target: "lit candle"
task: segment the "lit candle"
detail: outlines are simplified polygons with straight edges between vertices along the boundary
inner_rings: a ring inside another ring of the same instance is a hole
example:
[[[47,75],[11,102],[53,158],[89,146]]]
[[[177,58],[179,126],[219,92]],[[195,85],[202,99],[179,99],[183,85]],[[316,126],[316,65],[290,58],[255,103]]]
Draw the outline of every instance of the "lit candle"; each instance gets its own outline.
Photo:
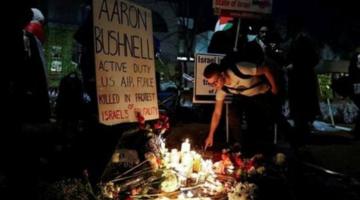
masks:
[[[163,154],[162,164],[166,167],[168,167],[170,164],[170,157],[171,157],[169,152],[165,152],[165,154]]]
[[[187,152],[186,154],[186,152],[182,154],[181,163],[185,171],[186,176],[189,177],[191,175],[193,168],[193,158],[191,153]]]
[[[160,138],[160,149],[164,151],[167,151],[167,149],[165,145],[165,139]]]
[[[202,162],[202,171],[206,173],[207,174],[212,174],[214,173],[212,167],[213,169],[213,164],[211,160],[206,160]]]
[[[190,146],[189,139],[186,139],[185,142],[182,143],[181,148],[181,152],[183,153],[191,151],[190,150]]]
[[[180,156],[177,150],[178,149],[172,149],[170,155],[170,162],[171,166],[175,166],[179,164]]]
[[[184,193],[182,193],[178,195],[177,200],[185,200],[186,198]]]
[[[199,175],[198,182],[200,183],[204,183],[206,179],[206,173],[204,172],[199,172],[198,175]]]
[[[196,172],[200,172],[201,170],[201,165],[202,159],[200,155],[199,154],[195,154],[193,157],[193,171]]]
[[[190,191],[189,190],[186,194],[186,197],[191,198],[195,195]]]

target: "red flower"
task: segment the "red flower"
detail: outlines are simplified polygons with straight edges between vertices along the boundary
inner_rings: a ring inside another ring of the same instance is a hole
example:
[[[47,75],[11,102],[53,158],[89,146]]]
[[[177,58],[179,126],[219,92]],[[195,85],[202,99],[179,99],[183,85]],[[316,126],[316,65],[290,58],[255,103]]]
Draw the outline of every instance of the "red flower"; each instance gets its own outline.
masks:
[[[138,112],[137,111],[136,116],[139,126],[140,129],[144,129],[145,127],[145,118],[140,114],[142,113]]]
[[[242,168],[244,166],[244,162],[241,156],[242,155],[237,155],[236,154],[235,159],[236,166]]]
[[[168,122],[166,123],[164,124],[166,125],[163,125],[165,129],[169,129],[170,127],[170,123]]]
[[[154,122],[153,129],[163,131],[161,130],[165,130],[165,131],[169,129],[170,127],[169,118],[168,116],[164,114],[160,114],[159,118],[155,123]]]
[[[160,114],[160,115],[159,119],[164,122],[168,122],[169,121],[169,117],[168,116],[164,114]]]
[[[244,167],[246,171],[250,170],[253,166],[254,168],[254,160],[251,159],[246,162]]]
[[[161,129],[162,127],[162,123],[159,121],[157,121],[154,125],[154,129]]]
[[[129,196],[128,196],[123,200],[134,200]]]

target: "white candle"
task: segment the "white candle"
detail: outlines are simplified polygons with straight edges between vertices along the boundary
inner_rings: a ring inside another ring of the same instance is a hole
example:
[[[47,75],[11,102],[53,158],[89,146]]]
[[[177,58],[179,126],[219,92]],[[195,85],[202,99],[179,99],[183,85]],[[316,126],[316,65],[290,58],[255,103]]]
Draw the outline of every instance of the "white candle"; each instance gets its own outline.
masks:
[[[186,194],[186,197],[191,198],[195,195],[190,191],[189,190]]]
[[[186,139],[185,142],[182,143],[181,147],[181,151],[182,153],[187,152],[191,151],[190,150],[190,146],[189,139]]]
[[[195,154],[193,157],[193,171],[196,172],[200,172],[201,170],[201,169],[202,165],[201,167],[202,160],[201,156],[199,154]]]
[[[179,164],[180,156],[177,150],[178,149],[172,149],[170,155],[170,162],[171,166],[175,166]]]
[[[193,167],[193,158],[190,152],[182,154],[181,163],[185,171],[186,176],[189,177],[191,175]]]
[[[166,150],[164,149],[166,149],[165,144],[165,139],[161,139],[160,137],[160,149]]]
[[[204,171],[202,172],[208,173],[212,173],[213,171],[213,165],[212,161],[208,159],[208,160],[203,161],[202,166],[203,166],[202,170]]]

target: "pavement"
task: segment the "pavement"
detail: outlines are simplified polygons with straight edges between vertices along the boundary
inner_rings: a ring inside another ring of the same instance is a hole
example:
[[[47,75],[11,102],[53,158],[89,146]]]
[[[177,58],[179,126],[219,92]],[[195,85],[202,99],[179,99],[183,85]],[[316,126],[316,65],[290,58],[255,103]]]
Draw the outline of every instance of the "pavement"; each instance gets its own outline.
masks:
[[[286,154],[289,161],[289,172],[287,181],[280,181],[276,180],[268,183],[264,183],[266,189],[265,194],[277,199],[313,199],[360,200],[360,141],[355,139],[349,132],[342,130],[338,131],[313,131],[307,143],[299,148],[294,148],[280,135],[277,144],[271,144],[271,153],[282,152]],[[111,157],[122,133],[132,127],[120,125],[110,127],[88,122],[77,124],[67,130],[59,129],[59,124],[55,123],[39,126],[27,127],[25,131],[37,139],[40,155],[39,180],[43,186],[49,183],[70,178],[83,177],[84,169],[88,169],[90,182],[96,183],[100,177]],[[168,148],[180,148],[181,142],[189,138],[193,148],[202,151],[205,138],[209,129],[210,114],[205,111],[194,115],[190,113],[186,119],[179,120],[172,124],[170,132],[166,136],[166,143]],[[220,151],[224,148],[229,148],[225,135],[224,129],[220,129],[216,134],[214,146],[206,151]],[[5,176],[0,173],[0,186],[6,190],[6,185],[1,183]],[[278,194],[284,194],[273,196],[274,191]]]
[[[315,130],[312,133],[306,144],[296,150],[298,156],[306,162],[309,162],[320,166],[327,169],[360,179],[360,140],[356,140],[350,132],[341,130],[340,129],[336,131],[332,130],[330,132]],[[166,143],[171,147],[179,148],[181,143],[185,138],[189,138],[195,149],[202,149],[204,145],[204,141],[208,133],[209,127],[208,123],[181,122],[176,124],[171,133],[166,138]],[[226,141],[226,132],[222,131],[216,133],[213,148],[209,149],[211,151],[217,151],[223,148],[229,148],[229,145]],[[274,147],[280,151],[294,151],[288,142],[283,137],[279,136],[277,143]]]

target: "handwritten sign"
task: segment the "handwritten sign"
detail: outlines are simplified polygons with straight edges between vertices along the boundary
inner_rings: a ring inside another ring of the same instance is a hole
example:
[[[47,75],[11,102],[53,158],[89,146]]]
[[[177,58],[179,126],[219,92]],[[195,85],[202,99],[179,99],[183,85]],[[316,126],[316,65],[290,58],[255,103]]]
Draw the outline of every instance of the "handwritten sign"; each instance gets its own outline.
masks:
[[[209,85],[207,80],[203,75],[204,70],[206,66],[212,63],[217,63],[219,64],[221,60],[225,55],[221,54],[211,54],[199,53],[195,55],[195,66],[194,70],[195,74],[194,91],[193,102],[196,103],[211,103],[215,102],[215,91],[213,87]]]
[[[99,121],[104,124],[110,125],[127,122],[136,122],[135,112],[139,112],[148,120],[154,119],[158,118],[158,105],[157,100],[153,43],[152,18],[151,11],[132,3],[122,0],[95,0],[93,3],[94,35],[96,74],[97,92],[99,112]]]
[[[271,14],[272,10],[272,0],[213,0],[213,8],[216,15],[227,16],[237,17],[242,18],[255,18],[265,14]]]

